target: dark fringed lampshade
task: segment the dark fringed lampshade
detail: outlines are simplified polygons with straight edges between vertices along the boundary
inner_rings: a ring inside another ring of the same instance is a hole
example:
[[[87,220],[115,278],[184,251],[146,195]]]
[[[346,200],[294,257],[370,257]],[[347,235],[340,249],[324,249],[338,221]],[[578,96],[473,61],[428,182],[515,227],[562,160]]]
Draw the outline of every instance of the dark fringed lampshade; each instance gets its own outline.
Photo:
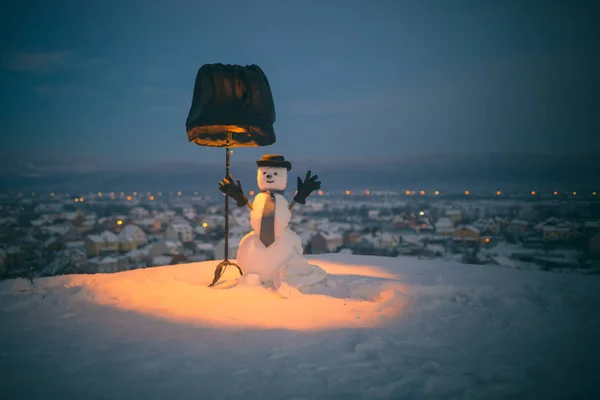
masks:
[[[230,133],[230,147],[247,147],[272,145],[276,140],[273,125],[276,119],[274,103],[269,83],[261,68],[256,65],[245,66],[224,64],[204,64],[197,73],[191,107],[186,122],[186,128],[189,141],[204,146],[225,147],[227,143],[227,138]]]

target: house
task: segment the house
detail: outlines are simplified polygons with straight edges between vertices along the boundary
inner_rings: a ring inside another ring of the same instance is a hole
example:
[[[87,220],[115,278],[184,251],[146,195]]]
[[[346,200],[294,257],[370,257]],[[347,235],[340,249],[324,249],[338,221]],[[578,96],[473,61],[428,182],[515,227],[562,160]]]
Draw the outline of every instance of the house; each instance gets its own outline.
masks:
[[[343,245],[343,236],[339,234],[332,234],[323,232],[315,235],[311,238],[311,250],[312,254],[319,254],[335,252],[337,248]]]
[[[455,242],[466,243],[480,243],[481,239],[481,235],[479,230],[475,227],[468,225],[458,227],[453,233],[452,237]]]
[[[195,253],[198,255],[204,255],[208,257],[208,259],[214,257],[214,245],[210,243],[206,243],[202,242],[204,243],[196,243],[195,249]]]
[[[185,243],[193,241],[193,230],[191,225],[186,221],[179,220],[171,223],[165,232],[165,239],[169,241],[180,241]]]
[[[93,257],[98,257],[101,253],[112,252],[117,252],[119,249],[119,241],[117,235],[107,230],[99,234],[95,235],[88,235],[85,239],[85,250],[87,255]]]
[[[343,235],[343,245],[352,245],[356,244],[356,243],[360,237],[360,233],[356,232],[348,232]]]
[[[112,273],[124,270],[126,266],[126,259],[112,256],[107,256],[105,257],[97,257],[88,259],[88,269],[94,272],[101,273]]]
[[[542,231],[544,241],[567,241],[575,239],[578,235],[576,229],[571,225],[565,223],[561,223],[553,226],[543,226]]]
[[[118,234],[119,240],[125,243],[129,243],[131,242],[135,243],[136,247],[140,247],[144,246],[147,242],[147,238],[145,232],[139,227],[133,224],[129,224],[124,227]]]
[[[459,223],[462,219],[462,214],[461,210],[449,209],[451,210],[446,210],[445,214],[453,223],[454,224]]]
[[[228,238],[228,258],[233,259],[237,257],[237,253],[241,239],[243,237],[237,236],[233,236]],[[225,246],[225,239],[221,239],[214,247],[214,256],[216,260],[221,260],[225,258],[224,252]]]
[[[443,217],[439,219],[438,219],[435,224],[435,231],[436,235],[443,236],[452,236],[452,235],[454,231],[455,230],[454,225],[451,219],[447,217]]]
[[[528,223],[528,222],[521,219],[514,219],[509,223],[508,227],[508,231],[513,234],[519,236],[523,235],[528,229],[529,224]]]

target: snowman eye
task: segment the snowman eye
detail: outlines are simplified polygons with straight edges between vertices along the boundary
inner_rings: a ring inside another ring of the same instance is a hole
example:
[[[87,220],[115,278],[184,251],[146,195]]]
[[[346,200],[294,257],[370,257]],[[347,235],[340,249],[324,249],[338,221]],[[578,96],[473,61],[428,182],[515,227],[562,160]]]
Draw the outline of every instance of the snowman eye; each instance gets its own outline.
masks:
[[[263,175],[266,175],[266,172],[263,172]]]
[[[274,171],[274,175],[277,175],[279,173],[275,172]]]

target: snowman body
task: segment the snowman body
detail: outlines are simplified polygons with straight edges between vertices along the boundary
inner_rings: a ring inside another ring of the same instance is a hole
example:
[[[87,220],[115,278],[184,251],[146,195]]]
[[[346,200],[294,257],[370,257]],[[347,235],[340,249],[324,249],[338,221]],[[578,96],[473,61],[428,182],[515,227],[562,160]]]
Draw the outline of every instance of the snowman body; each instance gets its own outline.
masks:
[[[309,286],[323,281],[327,275],[321,268],[309,264],[303,257],[303,249],[300,237],[288,228],[291,217],[291,213],[288,202],[280,192],[285,189],[287,182],[287,168],[271,167],[259,167],[257,178],[258,185],[262,192],[255,196],[250,214],[250,220],[253,231],[244,236],[240,242],[237,254],[237,261],[246,274],[257,274],[263,283],[273,282],[277,289],[286,288],[288,297],[301,290],[294,288],[289,288],[285,281],[293,269],[297,282],[299,273],[302,277],[300,286]],[[265,204],[269,199],[269,193],[273,193],[275,202],[274,213],[274,241],[267,246],[261,241],[260,234],[262,226]]]

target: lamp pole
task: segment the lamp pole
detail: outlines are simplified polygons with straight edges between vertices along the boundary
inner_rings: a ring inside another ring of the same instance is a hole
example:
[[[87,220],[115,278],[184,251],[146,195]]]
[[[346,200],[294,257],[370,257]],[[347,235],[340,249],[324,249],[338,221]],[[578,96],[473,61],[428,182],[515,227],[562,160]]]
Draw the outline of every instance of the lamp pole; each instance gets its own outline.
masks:
[[[225,219],[224,256],[224,260],[219,263],[216,268],[213,281],[209,286],[210,287],[214,286],[220,278],[228,265],[236,266],[242,276],[243,272],[240,266],[228,260],[229,253],[228,250],[228,246],[229,242],[228,238],[229,234],[229,196],[225,194]],[[227,135],[226,148],[226,164],[225,177],[227,178],[229,174],[230,166],[230,153],[231,139],[232,133],[228,131]]]

